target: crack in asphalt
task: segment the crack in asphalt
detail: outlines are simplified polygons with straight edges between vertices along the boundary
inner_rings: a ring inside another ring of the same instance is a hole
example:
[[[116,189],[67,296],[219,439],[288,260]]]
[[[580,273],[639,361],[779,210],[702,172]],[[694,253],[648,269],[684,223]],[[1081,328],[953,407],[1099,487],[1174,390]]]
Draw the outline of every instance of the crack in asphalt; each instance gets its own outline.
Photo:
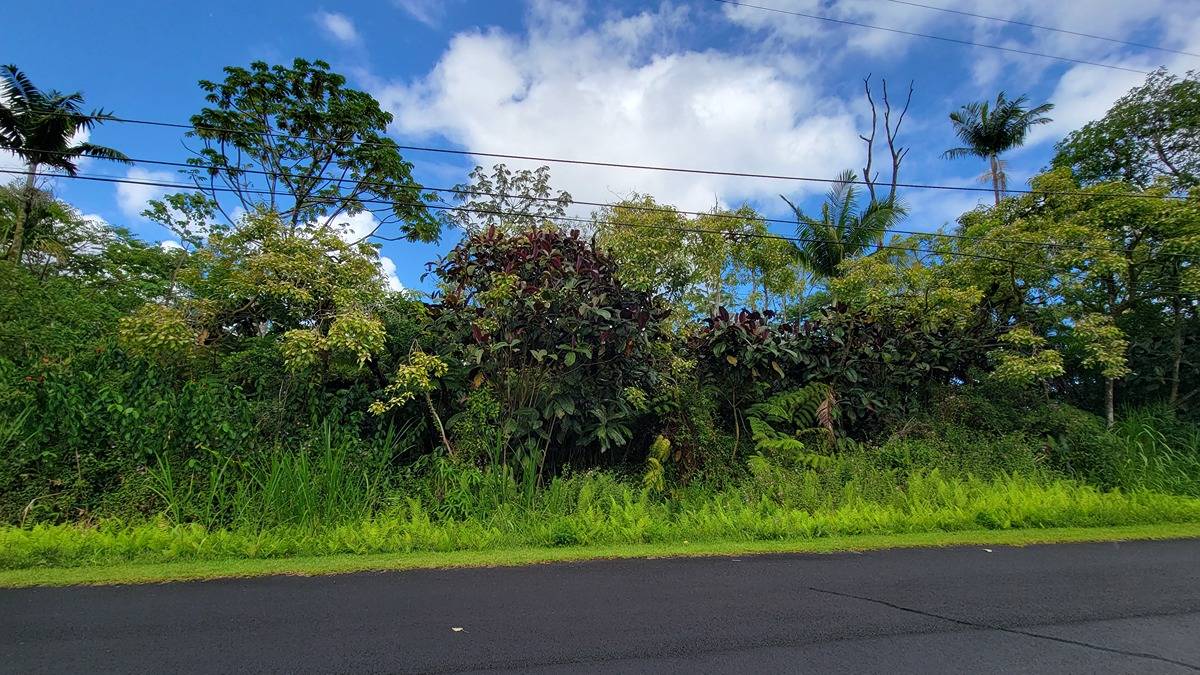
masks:
[[[838,591],[809,586],[809,591],[874,603],[894,609],[978,629],[992,630],[1062,643],[1100,651],[1132,657],[1154,660],[1179,666],[1200,673],[1200,666],[1150,653],[1118,649],[1081,641],[996,625],[976,622],[905,606],[879,599]]]

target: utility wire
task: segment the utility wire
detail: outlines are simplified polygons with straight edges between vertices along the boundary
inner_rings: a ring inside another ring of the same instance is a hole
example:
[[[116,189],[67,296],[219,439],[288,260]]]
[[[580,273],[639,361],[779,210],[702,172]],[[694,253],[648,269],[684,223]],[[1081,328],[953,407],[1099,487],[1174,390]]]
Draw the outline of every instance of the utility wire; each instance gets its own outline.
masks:
[[[323,138],[289,134],[264,130],[249,131],[122,117],[103,117],[103,121],[133,124],[235,135],[256,135],[274,138],[315,142],[336,142],[348,147],[364,147],[387,146],[395,149],[422,152],[530,161],[544,163],[681,173],[689,174],[831,184],[844,183],[840,179],[789,175],[745,172],[612,162],[515,154],[497,153],[423,146],[397,144],[393,141],[383,142],[362,141],[348,142],[343,139]],[[992,194],[993,188],[973,186],[958,186],[917,183],[896,183],[897,188],[973,192]],[[1095,196],[1080,190],[1041,191],[1030,189],[1007,189],[1006,194],[1033,194]],[[1115,193],[1111,196],[1125,196],[1135,198],[1186,200],[1186,196],[1166,194],[1162,195],[1139,193]],[[866,186],[870,183],[862,178],[847,183]]]
[[[979,19],[992,21],[1030,28],[1109,42],[1134,47],[1171,53],[1200,58],[1200,54],[1159,46],[1139,43],[1108,37],[1009,19],[984,15],[956,9],[925,4],[904,0],[885,0],[894,3],[935,11],[955,14]]]
[[[839,244],[844,243],[834,240],[806,237],[779,235],[771,233],[751,233],[690,227],[679,227],[642,223],[629,223],[611,220],[560,216],[545,216],[549,220],[559,220],[584,224],[653,229],[701,234],[715,234],[733,238],[748,238],[780,240],[801,243],[816,243]],[[154,181],[82,174],[66,175],[41,172],[35,172],[33,176],[63,178],[97,182],[140,185],[191,190],[204,190],[235,193],[240,192],[233,188],[205,187],[161,181]],[[1012,265],[1054,270],[1048,266],[989,255],[957,251],[946,251],[884,244],[878,248],[937,256],[948,255],[1000,262]],[[419,202],[398,202],[362,199],[360,203],[422,207],[438,210],[501,216],[528,216],[528,214],[489,209],[430,204]],[[400,241],[406,238],[371,234],[367,237],[387,241]],[[258,189],[245,189],[241,193],[270,195],[270,191]],[[28,175],[26,171],[5,169],[0,169],[0,173],[22,175]],[[312,201],[337,202],[336,198],[316,198]]]
[[[884,228],[883,232],[890,234],[924,236],[966,241],[987,242],[1035,247],[1116,253],[1126,253],[1124,249],[1088,245],[1033,241],[1016,239],[909,230],[897,228]],[[130,163],[177,167],[199,171],[241,173],[294,179],[304,177],[298,174],[230,166],[137,158],[126,158]],[[684,210],[664,206],[586,201],[573,199],[569,200],[573,204],[603,208],[618,208],[640,212],[671,214],[722,219],[742,220],[742,216],[704,211]],[[463,195],[471,195],[550,202],[558,202],[558,198],[464,189],[460,187],[442,188],[423,185],[413,185],[414,189]],[[349,183],[353,185],[390,187],[390,183],[341,178],[319,174],[305,178],[334,183]],[[1133,196],[1138,193],[1097,194],[1079,191],[1065,193],[1104,199],[1120,196]],[[755,215],[754,219],[762,222],[789,225],[797,224],[792,220]],[[1168,256],[1191,257],[1184,253],[1163,252],[1158,255]],[[91,174],[92,177],[120,179],[124,177]],[[185,189],[208,190],[212,187],[196,185]],[[234,188],[232,192],[244,191],[244,188]],[[1052,191],[1035,194],[1060,194]],[[1146,197],[1157,197],[1160,195],[1140,195]]]
[[[935,40],[969,46],[989,49],[1037,57],[1146,75],[1147,71],[1122,66],[1027,50],[971,41],[962,39],[916,32],[881,26],[850,20],[740,2],[736,0],[715,0],[714,1],[733,6],[748,8],[846,25]]]
[[[618,227],[673,231],[684,233],[721,235],[731,238],[748,238],[778,240],[800,243],[819,243],[842,244],[838,241],[816,238],[779,235],[771,233],[752,233],[691,227],[681,227],[562,216],[548,216],[547,220],[559,220],[589,225],[606,225]],[[959,251],[948,251],[884,244],[877,248],[941,257],[953,256],[1004,263],[1014,268],[1019,267],[1031,268],[1056,273],[1062,271],[1052,266],[1000,257]],[[199,189],[195,185],[177,184],[158,181],[147,181],[77,174],[72,176],[40,172],[35,172],[34,176],[66,178],[113,183],[137,184],[182,189]],[[418,202],[391,202],[384,200],[359,200],[364,203],[417,206],[439,210],[502,216],[527,216],[527,214],[497,210],[427,204]],[[404,237],[389,237],[372,233],[364,238],[373,238],[385,241],[401,241]],[[1155,297],[1174,297],[1193,298],[1189,294],[1164,292],[1155,293]],[[0,169],[0,173],[26,175],[26,171]],[[232,188],[220,188],[210,187],[202,189],[227,192],[238,192]],[[243,190],[244,193],[271,194],[265,190]],[[337,202],[336,198],[322,198],[313,201]]]

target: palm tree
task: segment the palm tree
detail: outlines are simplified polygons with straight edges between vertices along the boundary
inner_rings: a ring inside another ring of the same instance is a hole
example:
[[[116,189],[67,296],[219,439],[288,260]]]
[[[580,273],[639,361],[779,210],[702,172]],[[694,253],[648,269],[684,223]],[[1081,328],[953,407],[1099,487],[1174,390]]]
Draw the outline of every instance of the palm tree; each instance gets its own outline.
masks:
[[[989,160],[989,173],[997,206],[1006,187],[1006,178],[999,155],[1023,144],[1032,126],[1053,121],[1044,115],[1055,107],[1052,103],[1045,103],[1033,108],[1027,108],[1028,97],[1024,95],[1012,100],[1007,99],[1002,90],[997,96],[994,105],[986,101],[970,103],[949,115],[956,134],[964,145],[944,151],[943,157],[949,159],[973,156]]]
[[[26,197],[21,216],[16,221],[6,258],[19,263],[24,247],[25,225],[36,202],[36,180],[40,168],[47,167],[74,176],[78,170],[77,161],[83,157],[92,157],[127,163],[129,158],[115,149],[85,142],[73,142],[77,132],[90,130],[97,123],[113,117],[101,109],[88,114],[82,113],[83,97],[79,92],[67,94],[55,90],[41,91],[14,65],[0,66],[0,148],[14,153],[26,163],[25,191]]]
[[[858,204],[860,190],[856,187],[857,177],[853,171],[846,170],[841,173],[825,198],[819,219],[809,216],[784,196],[780,195],[793,211],[797,220],[796,236],[803,241],[798,243],[798,254],[803,264],[816,275],[825,278],[838,276],[841,262],[857,255],[881,239],[885,231],[907,214],[907,209],[893,198],[880,201],[872,200],[860,211]]]

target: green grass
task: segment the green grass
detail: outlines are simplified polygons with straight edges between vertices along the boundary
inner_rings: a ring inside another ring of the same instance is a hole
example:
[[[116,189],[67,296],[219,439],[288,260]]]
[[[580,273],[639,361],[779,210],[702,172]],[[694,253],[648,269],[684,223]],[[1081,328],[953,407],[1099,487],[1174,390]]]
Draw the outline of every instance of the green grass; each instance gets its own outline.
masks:
[[[175,525],[164,518],[135,524],[112,520],[93,527],[69,524],[0,528],[0,569],[14,578],[35,578],[45,568],[109,568],[152,564],[213,563],[209,570],[227,569],[234,574],[250,561],[353,555],[394,559],[451,553],[482,562],[495,562],[502,551],[523,551],[534,560],[560,558],[560,553],[527,553],[543,549],[568,549],[603,556],[627,549],[660,556],[709,545],[700,552],[772,550],[771,546],[804,547],[849,537],[931,537],[930,541],[956,533],[988,531],[986,537],[1016,530],[1038,531],[1053,528],[1102,528],[1200,523],[1200,499],[1147,492],[1104,491],[1075,482],[1006,476],[992,478],[948,477],[935,470],[888,476],[876,483],[836,482],[836,489],[818,482],[830,478],[811,472],[796,474],[793,482],[772,486],[770,497],[761,489],[685,490],[668,497],[657,496],[606,473],[592,473],[554,481],[526,506],[506,502],[489,508],[468,504],[455,506],[470,513],[457,516],[430,512],[419,499],[409,498],[372,517],[328,525],[254,528],[206,528],[198,524]],[[478,484],[469,493],[486,499]]]
[[[717,556],[775,553],[824,553],[914,547],[977,546],[1019,546],[1056,543],[1200,538],[1200,523],[1180,523],[1098,528],[1070,528],[914,533],[891,535],[863,535],[810,539],[654,544],[630,544],[557,548],[519,548],[488,551],[468,551],[362,555],[347,554],[276,559],[232,559],[107,566],[34,568],[0,571],[0,587],[131,584],[276,575],[315,575],[415,569],[507,566],[600,559]]]

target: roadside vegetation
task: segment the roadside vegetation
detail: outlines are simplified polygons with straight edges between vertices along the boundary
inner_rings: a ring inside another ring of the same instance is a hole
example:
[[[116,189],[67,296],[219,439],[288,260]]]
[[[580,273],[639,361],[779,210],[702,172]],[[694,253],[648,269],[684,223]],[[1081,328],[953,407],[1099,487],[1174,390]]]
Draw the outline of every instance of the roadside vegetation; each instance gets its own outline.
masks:
[[[1011,194],[1001,157],[1054,111],[1016,96],[965,105],[949,117],[962,144],[944,155],[987,160],[987,202],[944,231],[911,235],[898,174],[911,151],[898,142],[903,115],[882,92],[884,134],[890,177],[871,172],[877,129],[869,129],[865,175],[844,171],[823,200],[786,197],[787,225],[746,206],[691,212],[636,194],[581,216],[572,196],[553,187],[550,169],[475,168],[466,184],[443,190],[422,185],[385,131],[391,116],[322,63],[228,67],[223,80],[200,83],[207,104],[195,116],[179,191],[150,203],[145,215],[171,232],[177,244],[160,247],[82,213],[50,192],[46,171],[78,174],[75,158],[136,163],[113,148],[75,142],[78,132],[120,122],[105,112],[83,113],[83,96],[41,90],[14,66],[4,69],[0,143],[29,167],[0,197],[0,569],[336,555],[792,541],[855,536],[1200,523],[1200,316],[1198,312],[1200,89],[1196,79],[1155,72],[1094,123],[1068,136],[1028,191]],[[389,290],[379,242],[436,241],[455,242],[447,255],[428,264],[433,293]]]

